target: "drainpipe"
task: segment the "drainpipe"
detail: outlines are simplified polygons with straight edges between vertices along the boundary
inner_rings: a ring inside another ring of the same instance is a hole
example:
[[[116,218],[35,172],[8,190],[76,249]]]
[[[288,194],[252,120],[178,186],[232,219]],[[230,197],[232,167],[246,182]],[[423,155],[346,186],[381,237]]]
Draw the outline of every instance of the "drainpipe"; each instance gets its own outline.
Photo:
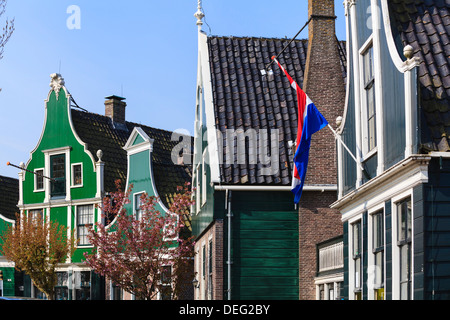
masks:
[[[227,252],[227,266],[228,264],[227,273],[227,278],[228,288],[227,290],[228,300],[231,300],[231,267],[232,263],[231,258],[231,217],[232,219],[231,205],[232,191],[227,189],[226,190],[226,201],[225,206],[227,211],[228,225],[228,232],[227,241],[228,245]]]

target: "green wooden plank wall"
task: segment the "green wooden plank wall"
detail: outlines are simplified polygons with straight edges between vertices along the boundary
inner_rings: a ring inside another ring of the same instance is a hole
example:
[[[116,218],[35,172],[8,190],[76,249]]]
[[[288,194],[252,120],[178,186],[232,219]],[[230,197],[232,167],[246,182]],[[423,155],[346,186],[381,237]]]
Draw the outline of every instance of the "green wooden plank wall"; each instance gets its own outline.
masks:
[[[232,211],[233,215],[232,226],[232,299],[270,299],[297,300],[299,295],[299,282],[298,213],[294,206],[291,192],[238,192],[234,191],[232,197]],[[226,284],[226,271],[224,275]]]

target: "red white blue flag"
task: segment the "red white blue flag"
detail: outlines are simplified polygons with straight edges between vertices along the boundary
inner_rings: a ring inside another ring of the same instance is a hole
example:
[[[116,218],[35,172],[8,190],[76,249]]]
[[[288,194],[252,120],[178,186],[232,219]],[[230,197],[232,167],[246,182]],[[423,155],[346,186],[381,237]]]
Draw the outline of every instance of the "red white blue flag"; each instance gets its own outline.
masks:
[[[298,125],[296,151],[294,157],[294,166],[292,183],[292,187],[291,189],[294,194],[294,202],[298,203],[300,200],[307,170],[311,140],[313,134],[328,125],[327,121],[317,109],[315,105],[281,65],[273,56],[272,58],[286,75],[292,87],[296,90],[298,106]]]

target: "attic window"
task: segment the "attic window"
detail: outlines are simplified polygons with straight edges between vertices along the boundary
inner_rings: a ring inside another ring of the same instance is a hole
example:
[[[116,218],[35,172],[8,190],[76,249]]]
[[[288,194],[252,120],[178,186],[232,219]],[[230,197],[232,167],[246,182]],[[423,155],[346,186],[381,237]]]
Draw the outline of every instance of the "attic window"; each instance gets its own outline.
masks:
[[[34,177],[35,181],[35,186],[34,190],[35,192],[44,191],[44,179],[43,177],[44,173],[44,169],[37,169],[34,171],[35,173]]]
[[[83,185],[82,168],[82,164],[80,163],[75,163],[77,164],[72,164],[72,186],[74,186],[78,187]]]

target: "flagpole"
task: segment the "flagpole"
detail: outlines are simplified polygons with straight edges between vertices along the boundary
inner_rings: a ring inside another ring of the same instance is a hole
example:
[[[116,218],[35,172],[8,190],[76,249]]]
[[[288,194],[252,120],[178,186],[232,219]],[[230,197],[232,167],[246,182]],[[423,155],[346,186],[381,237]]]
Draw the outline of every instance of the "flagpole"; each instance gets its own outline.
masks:
[[[40,174],[36,172],[31,171],[19,166],[13,164],[9,162],[7,162],[7,166],[11,166],[20,169],[20,170],[28,172],[40,177],[48,179],[54,182],[56,181],[55,179],[48,177],[44,175]]]
[[[364,172],[365,170],[363,166],[356,158],[347,146],[342,140],[341,138],[331,126],[332,125],[328,124],[328,128],[331,130],[335,137],[344,147],[357,164],[359,164],[360,167]]]

